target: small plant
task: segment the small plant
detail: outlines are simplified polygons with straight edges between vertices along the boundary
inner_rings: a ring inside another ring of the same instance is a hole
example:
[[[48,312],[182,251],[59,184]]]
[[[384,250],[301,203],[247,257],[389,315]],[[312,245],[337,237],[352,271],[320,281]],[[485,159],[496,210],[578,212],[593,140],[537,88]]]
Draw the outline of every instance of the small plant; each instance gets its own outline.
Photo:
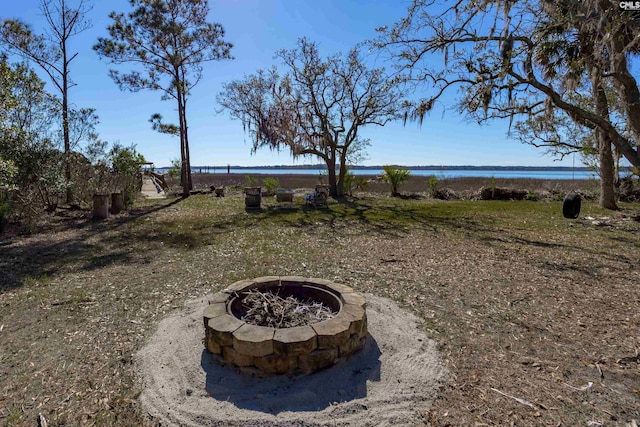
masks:
[[[369,182],[369,181],[366,177],[362,176],[359,176],[355,178],[355,180],[354,187],[359,191],[364,191]]]
[[[246,183],[245,187],[255,187],[257,184],[257,179],[249,175],[245,175],[245,179]]]
[[[429,184],[430,195],[433,197],[436,191],[436,188],[438,184],[438,181],[435,175],[431,175],[429,178],[428,184]]]
[[[270,177],[268,177],[264,179],[263,184],[266,189],[267,195],[274,195],[276,191],[279,187],[280,183],[278,178]]]
[[[384,172],[381,178],[391,186],[391,192],[392,196],[398,196],[399,194],[398,189],[400,185],[408,180],[410,176],[410,170],[405,168],[400,168],[388,165],[383,167]]]
[[[349,172],[347,172],[344,177],[343,185],[343,189],[344,191],[347,195],[352,196],[353,184],[354,179],[354,175]]]
[[[368,183],[368,179],[363,176],[356,176],[347,169],[344,178],[344,184],[343,188],[346,194],[353,197],[353,190],[363,191]]]
[[[525,195],[524,199],[530,201],[536,201],[538,200],[538,196],[535,193],[529,192]]]
[[[495,197],[496,185],[496,181],[494,176],[491,176],[491,187],[490,185],[491,191],[491,199],[494,199]]]
[[[168,170],[167,175],[171,178],[176,178],[181,176],[181,160],[177,159],[173,159],[172,161],[171,159],[171,168]]]
[[[353,196],[352,192],[354,187],[354,183],[355,177],[350,171],[346,165],[345,168],[345,172],[343,180],[343,189],[344,193],[350,196]]]

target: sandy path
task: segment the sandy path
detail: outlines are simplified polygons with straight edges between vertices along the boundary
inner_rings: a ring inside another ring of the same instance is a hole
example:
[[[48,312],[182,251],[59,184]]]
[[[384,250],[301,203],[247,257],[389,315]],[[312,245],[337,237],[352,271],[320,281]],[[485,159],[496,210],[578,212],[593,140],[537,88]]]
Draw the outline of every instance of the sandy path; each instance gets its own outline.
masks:
[[[207,297],[188,302],[183,310],[164,319],[146,347],[137,354],[136,361],[145,385],[141,398],[143,409],[161,425],[212,426],[392,426],[421,424],[421,416],[436,397],[439,385],[450,376],[439,359],[435,345],[417,326],[420,319],[401,309],[390,300],[366,294],[369,337],[366,347],[344,363],[306,377],[289,378],[285,377],[256,378],[248,377],[213,363],[202,344],[203,332],[201,313],[207,303]]]

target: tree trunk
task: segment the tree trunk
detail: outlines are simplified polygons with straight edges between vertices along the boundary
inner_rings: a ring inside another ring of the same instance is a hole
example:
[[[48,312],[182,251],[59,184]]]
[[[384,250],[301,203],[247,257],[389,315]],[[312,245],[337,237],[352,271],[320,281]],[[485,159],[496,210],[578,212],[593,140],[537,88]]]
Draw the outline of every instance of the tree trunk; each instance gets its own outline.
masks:
[[[613,210],[618,210],[615,195],[615,174],[614,161],[611,148],[611,143],[607,135],[601,130],[597,128],[596,134],[599,150],[600,174],[601,189],[600,202],[601,207]]]
[[[181,151],[181,184],[183,188],[183,196],[187,198],[190,194],[188,175],[187,173],[188,169],[185,151],[184,136],[181,129],[180,141]]]
[[[73,190],[71,186],[71,155],[69,130],[68,111],[68,66],[66,48],[66,44],[63,40],[61,44],[63,65],[62,80],[62,120],[63,132],[64,148],[65,178],[67,187],[66,192],[66,203],[70,205],[73,204]]]
[[[179,125],[181,154],[181,182],[183,189],[183,197],[189,197],[190,193],[189,183],[190,181],[190,166],[188,160],[186,141],[186,132],[184,120],[184,110],[182,100],[182,90],[179,78],[180,74],[178,69],[176,69],[174,77],[176,82],[176,96],[178,104]]]
[[[190,157],[190,153],[188,137],[188,130],[186,110],[186,95],[183,93],[182,95],[183,99],[182,103],[183,115],[184,134],[185,146],[185,154],[187,166],[187,180],[189,191],[193,190],[192,176],[191,171]]]
[[[346,157],[345,153],[341,153],[340,157],[340,161],[339,176],[337,184],[337,191],[336,193],[338,198],[344,197],[344,180],[346,173],[347,168],[346,167]]]
[[[112,193],[111,196],[111,213],[116,214],[120,213],[124,208],[124,196],[122,192],[118,192],[116,193]]]
[[[604,209],[618,210],[615,197],[615,178],[614,161],[611,146],[612,144],[609,135],[603,130],[596,126],[595,132],[596,140],[598,145],[600,169],[600,184],[601,189],[600,204]],[[609,118],[609,113],[608,103],[602,83],[600,67],[591,67],[591,75],[593,96],[595,103],[595,111],[599,116]]]
[[[93,219],[104,219],[108,218],[109,210],[109,195],[97,195],[97,194],[93,196]]]
[[[326,164],[327,162],[328,180],[330,193],[332,197],[337,197],[337,192],[336,169],[336,165],[335,150],[331,150],[331,154],[327,157]]]

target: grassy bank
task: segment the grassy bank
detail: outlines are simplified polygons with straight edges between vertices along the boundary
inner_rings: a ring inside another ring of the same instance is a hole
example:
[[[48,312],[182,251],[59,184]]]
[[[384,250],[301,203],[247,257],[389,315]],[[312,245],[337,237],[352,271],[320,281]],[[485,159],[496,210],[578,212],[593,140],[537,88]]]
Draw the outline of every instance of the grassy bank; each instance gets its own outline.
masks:
[[[584,202],[581,218],[572,222],[561,217],[561,202],[438,201],[365,196],[342,203],[331,201],[327,210],[308,210],[298,197],[296,209],[273,209],[274,200],[265,200],[263,211],[246,213],[240,193],[223,199],[206,194],[141,204],[130,212],[95,223],[84,213],[65,212],[49,219],[49,226],[30,236],[3,237],[0,249],[0,425],[34,425],[39,412],[53,425],[149,425],[136,400],[141,387],[132,362],[135,354],[152,333],[158,320],[180,307],[185,300],[221,289],[238,279],[268,275],[296,275],[328,278],[396,301],[424,320],[423,327],[437,343],[455,379],[443,388],[441,397],[423,419],[433,425],[586,425],[589,421],[610,425],[640,419],[640,375],[637,362],[640,323],[637,258],[640,207],[624,204],[621,212],[602,211],[594,202]],[[575,391],[592,383],[587,391]],[[529,406],[504,394],[526,401]]]

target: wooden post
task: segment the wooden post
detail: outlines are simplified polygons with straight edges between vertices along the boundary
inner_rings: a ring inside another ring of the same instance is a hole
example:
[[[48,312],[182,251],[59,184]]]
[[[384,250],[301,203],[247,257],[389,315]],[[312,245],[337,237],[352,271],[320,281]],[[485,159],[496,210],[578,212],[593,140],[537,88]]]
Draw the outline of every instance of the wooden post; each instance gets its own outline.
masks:
[[[111,193],[111,213],[113,214],[117,214],[121,212],[123,210],[124,206],[124,196],[122,192]]]
[[[97,194],[93,196],[93,219],[104,219],[108,218],[109,202],[109,195],[97,195]]]

